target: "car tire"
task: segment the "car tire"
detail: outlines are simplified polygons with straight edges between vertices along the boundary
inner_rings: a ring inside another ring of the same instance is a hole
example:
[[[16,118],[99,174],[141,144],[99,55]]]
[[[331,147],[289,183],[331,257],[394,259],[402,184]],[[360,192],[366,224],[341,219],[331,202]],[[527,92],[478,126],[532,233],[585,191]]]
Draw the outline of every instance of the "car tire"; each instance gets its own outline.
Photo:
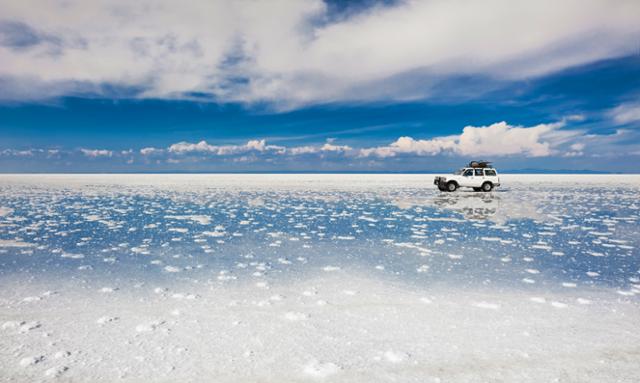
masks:
[[[480,192],[482,189],[483,188],[477,187],[473,187],[473,190],[476,192]]]
[[[446,184],[446,190],[449,192],[454,192],[457,188],[458,187],[456,183],[454,182],[450,182]]]
[[[485,182],[482,186],[481,190],[484,192],[490,192],[493,188],[493,184],[490,182]]]

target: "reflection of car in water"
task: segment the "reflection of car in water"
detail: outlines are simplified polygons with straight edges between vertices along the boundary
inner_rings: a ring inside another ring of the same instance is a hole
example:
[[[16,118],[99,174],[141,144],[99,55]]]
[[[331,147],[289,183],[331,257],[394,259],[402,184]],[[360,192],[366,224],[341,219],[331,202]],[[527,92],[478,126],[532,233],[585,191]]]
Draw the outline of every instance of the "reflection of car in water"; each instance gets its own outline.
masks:
[[[551,214],[547,214],[544,209],[549,203],[549,198],[556,198],[552,193],[546,194],[541,198],[532,198],[532,194],[521,189],[520,193],[473,193],[475,192],[421,194],[415,193],[404,193],[394,195],[389,202],[400,209],[420,209],[419,213],[424,215],[426,220],[442,220],[459,219],[450,213],[461,214],[465,220],[489,220],[496,223],[503,224],[511,220],[533,220],[541,222],[552,222],[558,219]],[[436,213],[428,208],[435,208],[440,210]],[[537,192],[536,197],[541,197]]]
[[[501,200],[499,196],[495,194],[460,194],[452,195],[442,194],[432,200],[432,204],[436,207],[453,211],[460,213],[467,219],[476,219],[480,220],[489,219],[499,213],[499,209],[501,204]]]
[[[476,191],[490,192],[495,187],[500,186],[500,179],[495,168],[490,166],[490,162],[484,161],[471,161],[469,166],[461,169],[448,176],[436,176],[433,183],[442,191],[452,192],[461,187],[469,187]]]

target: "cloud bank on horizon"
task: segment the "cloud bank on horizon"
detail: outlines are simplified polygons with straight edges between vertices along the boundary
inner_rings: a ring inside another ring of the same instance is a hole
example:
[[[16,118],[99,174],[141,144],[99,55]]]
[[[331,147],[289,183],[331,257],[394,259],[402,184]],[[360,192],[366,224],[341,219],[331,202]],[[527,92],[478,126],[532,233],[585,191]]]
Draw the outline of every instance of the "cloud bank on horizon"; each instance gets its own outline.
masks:
[[[640,109],[638,79],[622,80],[640,73],[640,3],[633,0],[545,1],[369,1],[346,3],[331,1],[250,1],[194,0],[186,4],[169,1],[0,1],[0,119],[14,110],[70,97],[92,100],[161,100],[184,103],[241,104],[249,116],[254,108],[263,108],[276,115],[325,106],[321,113],[328,115],[345,105],[447,104],[458,114],[468,105],[482,104],[484,118],[463,120],[435,132],[428,127],[439,124],[435,114],[417,122],[421,129],[399,129],[397,123],[376,137],[365,134],[337,141],[319,122],[304,134],[317,140],[285,140],[297,134],[288,130],[283,143],[274,141],[260,130],[233,138],[234,127],[219,127],[201,134],[199,139],[177,139],[167,136],[152,143],[121,136],[127,147],[108,146],[88,136],[84,143],[71,145],[71,132],[49,147],[29,141],[27,133],[19,135],[21,121],[0,122],[0,137],[9,144],[0,144],[0,161],[12,166],[28,157],[36,169],[39,161],[58,161],[65,170],[83,158],[102,164],[95,169],[110,169],[107,163],[140,164],[139,170],[168,167],[193,170],[222,159],[233,169],[234,164],[270,164],[269,169],[289,168],[294,163],[312,166],[318,158],[333,163],[328,169],[388,169],[384,163],[394,163],[393,170],[402,170],[402,162],[414,157],[556,158],[548,166],[564,165],[568,158],[589,157],[592,162],[610,162],[616,155],[640,156]],[[590,86],[574,78],[592,64],[610,63]],[[524,118],[506,111],[513,106],[534,111]],[[224,143],[216,143],[216,133],[226,129]],[[185,137],[195,138],[194,131],[184,127]],[[372,118],[356,130],[377,122]],[[384,118],[393,120],[392,110]]]
[[[558,157],[563,158],[582,157],[586,148],[603,153],[615,152],[617,145],[633,140],[638,140],[638,133],[632,130],[618,130],[614,134],[603,136],[587,134],[583,129],[563,130],[569,120],[580,120],[582,116],[573,116],[558,122],[527,127],[511,125],[504,121],[481,127],[466,126],[460,134],[424,139],[415,139],[406,135],[386,145],[356,148],[336,143],[332,138],[320,145],[289,146],[268,144],[265,139],[250,140],[243,144],[214,145],[204,140],[197,142],[180,141],[165,148],[145,147],[138,150],[131,149],[116,151],[104,149],[51,150],[43,149],[16,150],[8,149],[0,151],[0,158],[12,158],[51,160],[68,160],[80,157],[90,160],[114,160],[122,164],[136,164],[148,169],[163,170],[162,164],[171,164],[170,168],[179,169],[184,165],[190,170],[205,170],[204,166],[216,164],[220,170],[233,170],[237,164],[248,166],[243,170],[252,169],[251,164],[260,163],[271,165],[263,169],[302,170],[298,168],[281,168],[277,165],[320,161],[325,161],[324,166],[311,169],[341,170],[340,166],[327,168],[326,163],[340,164],[346,162],[357,167],[353,169],[385,170],[380,161],[390,158],[410,160],[420,157],[435,157],[442,156],[476,158],[489,156],[498,160],[512,156],[522,156],[528,158]],[[629,153],[636,156],[640,153]]]

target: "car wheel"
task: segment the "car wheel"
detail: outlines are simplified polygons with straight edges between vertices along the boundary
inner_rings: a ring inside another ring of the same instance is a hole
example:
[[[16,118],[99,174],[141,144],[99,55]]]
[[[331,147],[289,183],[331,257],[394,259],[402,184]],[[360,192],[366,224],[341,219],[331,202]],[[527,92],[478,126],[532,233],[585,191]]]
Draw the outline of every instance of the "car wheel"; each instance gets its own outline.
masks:
[[[482,191],[486,192],[490,192],[493,188],[493,187],[492,183],[489,182],[485,182],[482,186]]]
[[[457,184],[454,182],[448,182],[446,186],[448,192],[454,192],[457,188]]]
[[[477,187],[473,187],[473,190],[476,192],[480,192],[482,189],[483,188]]]

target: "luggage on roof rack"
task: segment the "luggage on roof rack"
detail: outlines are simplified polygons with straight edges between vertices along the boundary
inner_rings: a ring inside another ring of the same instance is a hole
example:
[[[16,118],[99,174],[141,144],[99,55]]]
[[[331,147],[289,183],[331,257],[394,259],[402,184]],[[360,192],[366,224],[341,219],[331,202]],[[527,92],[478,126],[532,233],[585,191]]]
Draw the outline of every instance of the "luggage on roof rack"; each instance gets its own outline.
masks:
[[[490,167],[491,162],[489,161],[472,161],[469,163],[469,167],[476,168],[485,168]]]

